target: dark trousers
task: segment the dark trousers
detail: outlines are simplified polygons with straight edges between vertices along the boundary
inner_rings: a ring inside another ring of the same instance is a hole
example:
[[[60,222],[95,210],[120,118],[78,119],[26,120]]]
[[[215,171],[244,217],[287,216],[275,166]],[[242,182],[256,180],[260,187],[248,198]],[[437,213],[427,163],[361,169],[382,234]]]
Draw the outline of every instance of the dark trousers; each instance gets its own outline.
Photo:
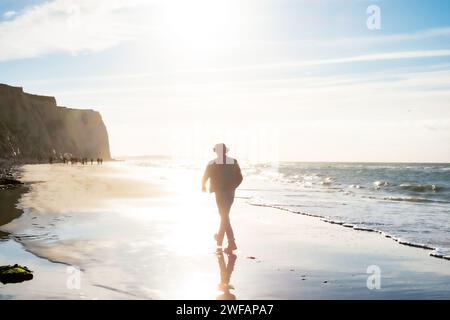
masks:
[[[216,201],[221,219],[219,231],[217,237],[217,244],[221,247],[225,234],[227,235],[228,243],[231,243],[235,241],[233,231],[230,222],[229,213],[230,215],[230,210],[234,200],[235,192],[234,190],[227,190],[221,191],[217,190],[219,191],[215,191]]]

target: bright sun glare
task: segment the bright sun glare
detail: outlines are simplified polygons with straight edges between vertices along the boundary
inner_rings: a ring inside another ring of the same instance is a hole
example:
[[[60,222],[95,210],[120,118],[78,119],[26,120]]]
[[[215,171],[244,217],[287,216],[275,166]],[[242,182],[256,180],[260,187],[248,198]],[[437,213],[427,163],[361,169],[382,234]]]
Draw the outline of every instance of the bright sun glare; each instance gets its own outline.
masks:
[[[221,1],[201,0],[185,1],[181,0],[177,1],[171,1],[163,4],[162,25],[163,30],[170,44],[181,50],[194,52],[207,51],[213,51],[225,46],[238,37],[241,24],[240,13],[231,1]]]

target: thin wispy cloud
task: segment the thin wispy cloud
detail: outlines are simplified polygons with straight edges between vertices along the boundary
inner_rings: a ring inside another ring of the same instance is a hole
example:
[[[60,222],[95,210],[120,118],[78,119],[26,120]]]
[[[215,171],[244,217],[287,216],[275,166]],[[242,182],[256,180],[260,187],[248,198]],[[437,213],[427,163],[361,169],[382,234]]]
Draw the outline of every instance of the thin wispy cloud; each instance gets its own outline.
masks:
[[[149,5],[162,6],[162,1],[128,0],[111,0],[105,1],[77,0],[54,0],[37,6],[26,8],[20,12],[10,11],[2,14],[9,19],[0,23],[0,61],[24,58],[31,58],[56,53],[67,53],[76,54],[102,51],[118,45],[127,40],[149,36],[144,34],[147,30],[143,30],[143,23],[147,28],[152,17],[147,17],[146,21],[136,20],[131,9],[138,13],[144,7]],[[180,70],[180,72],[219,72],[260,69],[290,68],[375,61],[450,56],[450,50],[436,50],[405,51],[397,52],[378,52],[347,57],[331,57],[327,59],[291,61],[239,66],[239,65],[223,68],[219,66],[215,68],[191,70]],[[306,46],[334,46],[341,47],[348,43],[357,46],[378,43],[384,43],[425,40],[430,38],[445,37],[450,37],[450,27],[444,27],[404,33],[353,38],[316,39],[291,40],[286,44]],[[264,46],[271,43],[263,41],[260,45]],[[339,50],[337,50],[335,56],[339,56]]]
[[[450,49],[443,49],[441,50],[421,50],[409,51],[387,52],[369,54],[327,59],[307,60],[291,61],[285,62],[247,65],[223,68],[214,68],[199,70],[184,70],[181,72],[206,72],[210,73],[217,72],[229,72],[272,69],[295,68],[318,66],[324,65],[345,64],[364,62],[371,62],[393,60],[421,58],[427,58],[446,57],[450,56]]]
[[[446,50],[430,50],[408,51],[395,52],[371,54],[345,57],[332,59],[324,59],[300,61],[295,61],[265,64],[240,66],[224,68],[194,69],[184,69],[168,71],[164,73],[158,72],[149,72],[129,74],[123,73],[119,74],[101,75],[94,75],[81,77],[59,78],[30,81],[27,83],[34,84],[71,82],[104,81],[143,80],[161,76],[185,74],[217,73],[243,71],[256,71],[268,69],[287,69],[336,64],[345,64],[407,59],[446,57],[450,56],[450,49]],[[450,64],[430,66],[431,69],[436,69],[438,72],[447,71]],[[385,79],[389,73],[383,72],[381,78]],[[319,77],[320,81],[325,81],[326,77]],[[270,82],[277,82],[280,80],[274,80],[272,76]],[[265,82],[268,80],[258,80],[255,82]],[[371,72],[370,77],[375,76]],[[212,81],[210,77],[208,81]]]
[[[84,52],[96,52],[108,49],[131,39],[137,39],[148,36],[149,30],[145,30],[151,23],[152,17],[145,17],[143,21],[135,18],[134,14],[150,5],[157,6],[163,6],[166,2],[158,0],[147,1],[143,0],[110,0],[106,1],[78,0],[55,0],[21,10],[4,12],[3,16],[8,19],[0,23],[0,61],[24,58],[31,58],[56,53],[67,53],[76,54]],[[263,47],[270,44],[312,47],[332,46],[339,48],[350,44],[355,47],[382,44],[420,41],[432,38],[450,38],[450,27],[443,27],[420,30],[409,33],[405,33],[359,37],[339,37],[330,39],[324,38],[296,40],[292,39],[286,42],[256,41],[255,45]],[[316,60],[296,61],[248,66],[238,66],[228,69],[199,70],[199,72],[224,71],[310,66],[367,61],[373,61],[428,57],[435,57],[448,56],[448,50],[378,53],[348,57]],[[339,50],[335,50],[335,55],[339,55]]]
[[[432,28],[405,33],[366,35],[367,36],[349,37],[344,36],[340,37],[315,39],[307,39],[284,41],[266,41],[265,45],[282,46],[300,46],[305,47],[309,46],[322,47],[345,46],[373,46],[383,44],[401,44],[407,42],[412,42],[442,38],[450,38],[450,27],[442,27],[438,28]]]
[[[428,93],[450,95],[450,71],[447,67],[440,70],[425,70],[413,72],[402,70],[387,72],[380,72],[364,75],[353,75],[301,76],[290,78],[278,78],[230,81],[213,81],[211,77],[208,81],[197,81],[181,82],[174,84],[160,84],[156,81],[146,81],[142,82],[143,78],[127,78],[127,83],[117,77],[111,82],[100,84],[97,78],[84,79],[85,89],[67,90],[57,92],[57,96],[85,96],[89,95],[118,96],[140,95],[150,99],[154,97],[164,98],[173,97],[190,97],[194,98],[200,96],[235,97],[252,96],[256,97],[269,96],[277,96],[281,98],[313,95],[324,96],[332,92],[349,94],[360,99],[362,91],[369,92],[375,90],[382,90],[385,95],[390,91],[395,97],[418,96]]]
[[[4,18],[9,19],[16,15],[17,14],[16,11],[8,11],[4,13],[3,16]]]
[[[12,11],[4,13],[12,19],[0,23],[0,61],[24,58],[31,58],[43,55],[62,52],[76,54],[82,52],[94,52],[110,48],[122,42],[131,38],[135,35],[138,22],[131,19],[129,10],[143,4],[143,0],[114,0],[102,1],[80,0],[55,0],[25,9],[17,14]]]

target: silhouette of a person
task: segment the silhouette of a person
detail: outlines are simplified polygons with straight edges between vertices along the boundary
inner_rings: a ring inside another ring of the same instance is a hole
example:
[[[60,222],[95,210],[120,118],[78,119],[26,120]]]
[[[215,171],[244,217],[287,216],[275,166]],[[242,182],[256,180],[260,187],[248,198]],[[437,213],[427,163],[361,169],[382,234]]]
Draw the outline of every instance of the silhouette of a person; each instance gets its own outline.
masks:
[[[224,254],[221,252],[217,253],[218,262],[220,270],[220,279],[219,290],[223,292],[223,294],[217,296],[217,300],[236,300],[236,296],[229,291],[234,288],[230,283],[231,276],[234,269],[235,264],[237,257],[236,255],[232,253],[228,255],[228,263],[225,262]]]
[[[229,253],[237,249],[233,231],[229,218],[230,210],[234,200],[235,194],[235,190],[241,183],[243,179],[238,162],[234,159],[227,156],[228,149],[223,142],[215,145],[213,150],[217,154],[217,158],[209,162],[205,170],[202,180],[202,191],[206,193],[206,182],[210,179],[210,192],[215,194],[216,202],[221,219],[219,231],[214,237],[220,250],[225,234],[227,234],[228,246],[225,250],[225,252]]]

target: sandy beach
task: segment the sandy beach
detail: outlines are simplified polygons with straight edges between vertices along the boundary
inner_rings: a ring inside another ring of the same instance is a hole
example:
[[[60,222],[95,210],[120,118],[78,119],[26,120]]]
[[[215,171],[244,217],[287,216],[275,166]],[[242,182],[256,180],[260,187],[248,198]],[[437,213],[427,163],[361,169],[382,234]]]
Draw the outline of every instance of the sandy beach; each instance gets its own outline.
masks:
[[[151,168],[137,172],[119,161],[100,166],[30,165],[22,167],[19,177],[30,189],[23,193],[17,205],[24,212],[11,221],[5,220],[5,213],[13,212],[13,203],[2,201],[1,220],[8,223],[1,225],[0,265],[19,263],[27,266],[34,271],[34,279],[23,283],[0,285],[0,299],[214,299],[218,298],[263,299],[450,299],[450,261],[430,257],[428,250],[404,246],[377,233],[360,231],[328,223],[318,219],[271,208],[249,205],[245,199],[237,199],[232,209],[231,217],[238,243],[234,267],[225,271],[223,263],[233,262],[234,257],[216,255],[213,237],[219,219],[212,195],[200,193],[197,172],[188,173],[183,181],[172,184],[170,176],[162,173],[155,175]],[[368,269],[380,271],[380,289],[369,289],[367,283],[369,276]],[[217,288],[221,281],[221,273],[230,276],[230,290],[225,294]],[[79,282],[72,280],[80,269]]]

